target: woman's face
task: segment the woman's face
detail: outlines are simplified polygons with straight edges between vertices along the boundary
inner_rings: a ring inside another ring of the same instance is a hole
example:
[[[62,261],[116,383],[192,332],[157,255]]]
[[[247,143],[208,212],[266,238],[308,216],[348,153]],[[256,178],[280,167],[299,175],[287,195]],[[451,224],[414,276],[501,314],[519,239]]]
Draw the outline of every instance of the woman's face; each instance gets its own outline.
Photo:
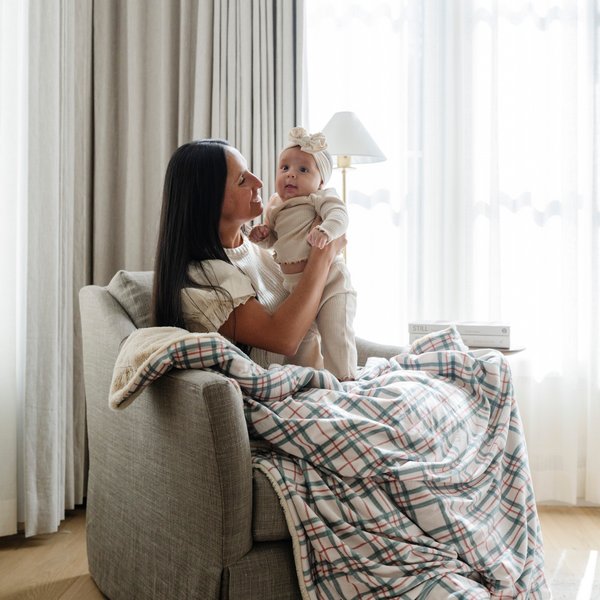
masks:
[[[221,222],[238,227],[261,215],[263,210],[262,200],[257,191],[263,186],[262,181],[248,170],[246,160],[235,148],[227,148],[227,179],[221,215]]]

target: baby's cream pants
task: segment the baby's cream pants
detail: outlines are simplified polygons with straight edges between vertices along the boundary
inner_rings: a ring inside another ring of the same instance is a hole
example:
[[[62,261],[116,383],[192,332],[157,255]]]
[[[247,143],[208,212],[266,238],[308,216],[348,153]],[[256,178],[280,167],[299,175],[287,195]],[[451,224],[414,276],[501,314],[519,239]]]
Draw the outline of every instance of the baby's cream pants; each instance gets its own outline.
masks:
[[[339,256],[332,263],[315,320],[294,356],[288,358],[288,363],[328,370],[339,379],[355,379],[357,372],[357,355],[353,323],[356,312],[356,292],[351,285],[350,274],[343,257]],[[300,273],[291,275],[283,274],[283,287],[291,293],[303,275]]]

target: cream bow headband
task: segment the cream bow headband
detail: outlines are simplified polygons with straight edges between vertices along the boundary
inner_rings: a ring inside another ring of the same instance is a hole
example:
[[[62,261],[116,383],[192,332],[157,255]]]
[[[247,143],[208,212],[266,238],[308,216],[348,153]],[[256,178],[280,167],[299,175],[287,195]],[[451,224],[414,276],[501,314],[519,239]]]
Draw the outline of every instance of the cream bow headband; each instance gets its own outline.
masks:
[[[295,127],[289,132],[288,136],[289,142],[283,147],[282,152],[289,148],[299,146],[302,151],[312,154],[317,164],[324,186],[329,180],[332,173],[332,166],[329,160],[323,151],[327,149],[327,143],[326,136],[322,133],[308,134],[304,128],[300,127]]]

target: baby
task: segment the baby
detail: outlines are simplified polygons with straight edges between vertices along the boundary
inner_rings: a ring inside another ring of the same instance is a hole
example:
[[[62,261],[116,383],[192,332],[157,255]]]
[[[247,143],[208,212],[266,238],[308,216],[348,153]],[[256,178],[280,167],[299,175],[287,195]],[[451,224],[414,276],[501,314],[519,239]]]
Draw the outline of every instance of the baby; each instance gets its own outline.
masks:
[[[308,259],[311,245],[321,248],[346,232],[348,225],[347,209],[334,188],[323,189],[332,174],[332,157],[326,150],[327,144],[325,136],[321,133],[310,135],[300,126],[290,130],[289,141],[280,153],[276,177],[276,193],[270,199],[265,210],[264,225],[254,226],[249,237],[251,241],[274,249],[274,257],[282,272],[284,288],[291,292],[299,281]],[[357,370],[357,356],[353,326],[356,309],[356,293],[351,284],[349,271],[342,256],[338,256],[332,264],[315,321],[318,332],[312,326],[295,356],[289,360],[294,364],[327,369],[340,380],[354,380]],[[317,216],[323,221],[310,229]]]

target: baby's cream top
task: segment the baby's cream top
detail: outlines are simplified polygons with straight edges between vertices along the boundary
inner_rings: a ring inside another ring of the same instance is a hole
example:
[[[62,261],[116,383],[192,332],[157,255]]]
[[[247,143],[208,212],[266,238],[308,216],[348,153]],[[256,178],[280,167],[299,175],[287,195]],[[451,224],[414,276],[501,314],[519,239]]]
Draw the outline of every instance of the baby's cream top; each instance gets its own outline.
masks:
[[[306,196],[297,197],[285,201],[280,205],[272,208],[267,216],[267,222],[276,235],[267,237],[265,245],[273,247],[275,261],[280,264],[288,264],[307,260],[311,251],[311,247],[306,238],[317,215],[321,216],[323,223],[316,228],[327,234],[329,243],[345,233],[348,227],[349,220],[346,206],[339,196],[334,188],[328,188]]]

